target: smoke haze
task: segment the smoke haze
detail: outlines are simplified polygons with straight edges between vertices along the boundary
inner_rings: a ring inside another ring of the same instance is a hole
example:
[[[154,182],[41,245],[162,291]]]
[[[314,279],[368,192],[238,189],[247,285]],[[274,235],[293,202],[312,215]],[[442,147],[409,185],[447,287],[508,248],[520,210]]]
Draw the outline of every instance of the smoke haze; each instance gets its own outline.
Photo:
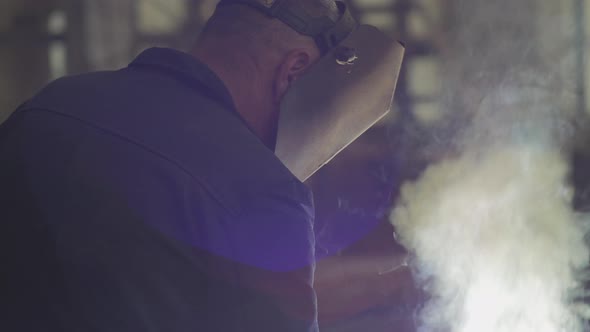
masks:
[[[458,16],[451,52],[442,75],[447,87],[441,98],[446,112],[460,114],[461,122],[455,117],[438,133],[435,148],[444,150],[450,157],[429,167],[416,182],[404,184],[398,203],[391,216],[399,241],[413,254],[417,277],[431,298],[419,316],[420,331],[482,332],[583,332],[584,326],[578,309],[571,300],[581,283],[576,272],[587,267],[590,255],[583,236],[587,233],[587,218],[572,209],[573,188],[568,182],[570,171],[568,148],[574,135],[575,114],[572,110],[573,88],[564,72],[572,76],[571,57],[568,52],[554,53],[567,46],[568,40],[561,37],[562,45],[545,47],[542,41],[555,32],[555,26],[545,17],[547,32],[538,26],[541,0],[497,1],[470,0],[458,1],[463,15]]]

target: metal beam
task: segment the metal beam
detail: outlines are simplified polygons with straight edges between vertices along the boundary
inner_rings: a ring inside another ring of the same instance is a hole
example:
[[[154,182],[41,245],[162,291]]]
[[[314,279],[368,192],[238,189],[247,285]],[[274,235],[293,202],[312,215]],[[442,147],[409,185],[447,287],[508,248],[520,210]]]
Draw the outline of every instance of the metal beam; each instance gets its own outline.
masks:
[[[578,111],[583,114],[587,111],[587,89],[586,74],[587,70],[586,53],[586,29],[585,0],[574,0],[575,35],[576,47],[576,71],[577,95],[577,103]]]

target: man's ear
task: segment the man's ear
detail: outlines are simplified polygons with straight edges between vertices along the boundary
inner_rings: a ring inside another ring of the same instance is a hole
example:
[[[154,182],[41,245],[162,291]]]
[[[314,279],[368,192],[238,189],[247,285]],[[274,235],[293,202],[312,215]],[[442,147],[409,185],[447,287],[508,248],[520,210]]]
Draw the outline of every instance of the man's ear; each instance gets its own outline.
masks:
[[[293,82],[306,72],[312,65],[316,61],[315,56],[305,49],[299,49],[291,51],[287,54],[278,69],[275,77],[274,88],[274,96],[275,102],[280,102]]]

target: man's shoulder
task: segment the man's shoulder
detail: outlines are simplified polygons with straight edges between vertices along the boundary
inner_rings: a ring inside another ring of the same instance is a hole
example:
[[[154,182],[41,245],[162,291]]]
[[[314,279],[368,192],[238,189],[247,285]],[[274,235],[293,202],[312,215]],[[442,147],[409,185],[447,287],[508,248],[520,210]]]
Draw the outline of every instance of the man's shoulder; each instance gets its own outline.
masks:
[[[195,179],[217,196],[224,197],[224,205],[237,212],[256,204],[259,197],[281,197],[286,201],[311,206],[311,195],[307,187],[297,180],[272,152],[265,147],[236,114],[196,86],[189,86],[168,77],[128,68],[119,71],[97,72],[64,78],[51,83],[28,103],[24,108],[49,111],[58,115],[72,118],[84,125],[120,138],[152,153],[155,157],[164,158]]]

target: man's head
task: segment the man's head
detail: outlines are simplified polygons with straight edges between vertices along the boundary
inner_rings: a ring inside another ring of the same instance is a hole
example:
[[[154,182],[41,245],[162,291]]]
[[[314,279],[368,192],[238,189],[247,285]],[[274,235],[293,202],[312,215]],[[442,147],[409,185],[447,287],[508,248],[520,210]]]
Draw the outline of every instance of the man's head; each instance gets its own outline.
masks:
[[[192,54],[208,65],[224,82],[232,95],[238,111],[253,130],[268,147],[274,147],[278,122],[280,104],[292,82],[305,73],[320,57],[320,52],[313,38],[300,34],[279,20],[271,18],[251,7],[239,4],[232,4],[218,7],[212,18],[208,22]],[[329,15],[336,19],[339,15],[337,5],[331,0],[285,0],[303,8],[308,15],[315,16]]]

